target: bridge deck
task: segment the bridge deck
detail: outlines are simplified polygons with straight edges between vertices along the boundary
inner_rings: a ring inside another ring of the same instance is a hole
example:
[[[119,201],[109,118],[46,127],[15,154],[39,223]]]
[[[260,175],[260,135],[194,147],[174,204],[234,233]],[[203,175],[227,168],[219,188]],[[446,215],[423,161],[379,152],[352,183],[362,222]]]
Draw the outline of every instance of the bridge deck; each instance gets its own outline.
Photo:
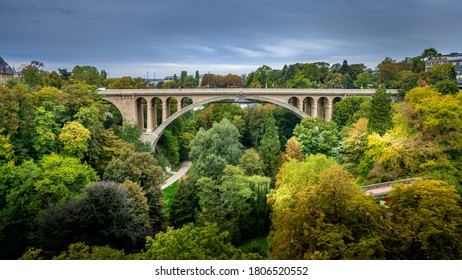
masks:
[[[357,95],[371,96],[377,89],[303,89],[281,88],[182,88],[176,89],[112,89],[100,90],[99,94],[107,96],[132,95],[139,96],[137,95],[154,96],[185,96],[192,95],[190,96],[199,95],[231,95],[231,96],[252,94],[259,95],[322,95],[326,96],[337,95],[347,96],[352,95],[359,96]],[[392,96],[397,95],[397,90],[393,89],[388,90]]]
[[[413,182],[418,179],[429,179],[426,177],[419,177],[415,178],[411,178],[399,180],[380,183],[363,186],[359,187],[365,191],[366,195],[368,195],[374,197],[379,197],[387,195],[393,188],[393,184],[401,183],[404,184],[409,184]]]

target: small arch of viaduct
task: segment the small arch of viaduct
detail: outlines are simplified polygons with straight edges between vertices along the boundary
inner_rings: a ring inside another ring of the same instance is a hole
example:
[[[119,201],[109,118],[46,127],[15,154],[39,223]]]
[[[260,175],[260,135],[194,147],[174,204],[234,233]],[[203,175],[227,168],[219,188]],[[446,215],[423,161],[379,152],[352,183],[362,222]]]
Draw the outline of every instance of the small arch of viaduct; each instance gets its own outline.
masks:
[[[242,88],[226,89],[200,89],[150,89],[102,90],[98,93],[103,95],[103,99],[115,105],[121,113],[125,123],[136,123],[142,131],[144,141],[150,142],[154,147],[166,127],[178,117],[195,108],[209,103],[227,100],[237,100],[242,99],[263,101],[287,108],[302,118],[313,117],[320,117],[327,120],[331,120],[333,105],[348,96],[370,96],[376,91],[372,89],[246,89]],[[390,90],[393,99],[397,94],[397,90]]]

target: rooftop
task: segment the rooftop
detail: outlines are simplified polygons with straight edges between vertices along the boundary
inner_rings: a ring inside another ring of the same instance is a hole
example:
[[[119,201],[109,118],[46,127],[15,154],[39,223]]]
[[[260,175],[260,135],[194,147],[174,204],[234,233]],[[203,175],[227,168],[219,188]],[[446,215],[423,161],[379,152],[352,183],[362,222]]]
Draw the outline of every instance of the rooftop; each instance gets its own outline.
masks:
[[[4,61],[2,57],[0,57],[0,74],[14,75],[14,70]]]

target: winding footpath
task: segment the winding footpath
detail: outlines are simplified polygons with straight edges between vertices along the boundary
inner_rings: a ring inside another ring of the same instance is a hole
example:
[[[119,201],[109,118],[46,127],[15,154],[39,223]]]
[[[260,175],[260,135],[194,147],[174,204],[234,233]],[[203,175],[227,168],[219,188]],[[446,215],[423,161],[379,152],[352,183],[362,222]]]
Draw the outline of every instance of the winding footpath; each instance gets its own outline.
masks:
[[[165,181],[165,182],[161,187],[161,189],[164,189],[172,184],[176,181],[180,179],[189,169],[191,166],[192,162],[190,161],[186,161],[181,163],[181,167],[179,171],[175,173],[169,178]]]

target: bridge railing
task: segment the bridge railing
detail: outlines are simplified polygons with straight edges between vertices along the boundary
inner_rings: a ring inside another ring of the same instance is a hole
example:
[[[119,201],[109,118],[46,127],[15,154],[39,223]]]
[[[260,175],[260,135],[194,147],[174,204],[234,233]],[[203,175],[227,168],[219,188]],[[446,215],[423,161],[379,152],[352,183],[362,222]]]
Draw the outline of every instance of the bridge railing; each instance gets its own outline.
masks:
[[[363,186],[359,187],[363,190],[366,191],[374,189],[382,188],[387,187],[393,184],[398,183],[409,184],[413,182],[418,179],[428,179],[428,177],[417,177],[415,178],[411,178],[393,181],[386,182],[374,184]]]

